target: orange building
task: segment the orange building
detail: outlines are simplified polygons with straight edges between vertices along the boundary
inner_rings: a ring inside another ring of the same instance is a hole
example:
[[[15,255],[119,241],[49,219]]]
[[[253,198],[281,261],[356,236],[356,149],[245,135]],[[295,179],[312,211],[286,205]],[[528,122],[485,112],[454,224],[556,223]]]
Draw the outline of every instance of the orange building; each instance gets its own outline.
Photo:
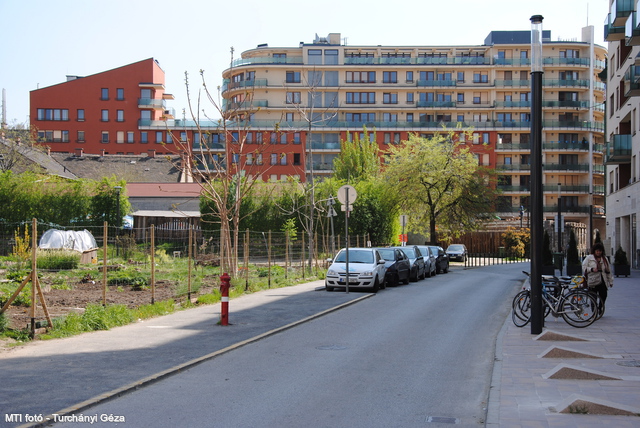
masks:
[[[145,153],[150,149],[163,153],[162,147],[157,144],[167,141],[166,133],[161,130],[152,130],[144,128],[156,121],[172,116],[166,106],[164,101],[173,99],[172,95],[165,93],[165,74],[153,57],[145,60],[107,71],[84,77],[80,76],[67,76],[66,82],[30,91],[30,111],[31,125],[37,129],[39,141],[50,147],[51,151],[74,153],[81,149],[84,153],[101,154],[134,154]]]

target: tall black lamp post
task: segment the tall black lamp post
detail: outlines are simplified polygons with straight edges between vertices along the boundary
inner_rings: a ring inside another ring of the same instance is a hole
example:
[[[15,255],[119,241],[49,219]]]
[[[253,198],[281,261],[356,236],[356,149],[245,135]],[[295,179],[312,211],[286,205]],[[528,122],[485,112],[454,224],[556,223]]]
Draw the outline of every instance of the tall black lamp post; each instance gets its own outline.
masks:
[[[116,192],[116,225],[119,229],[121,225],[120,204],[120,194],[122,187],[120,186],[115,186],[114,188]]]
[[[531,229],[531,334],[541,334],[544,320],[542,310],[542,271],[543,237],[543,199],[542,176],[542,78],[543,74],[542,43],[542,26],[543,16],[535,15],[530,18],[531,22],[531,86],[532,99],[531,114],[531,135],[532,139],[531,154],[531,203],[530,207]]]

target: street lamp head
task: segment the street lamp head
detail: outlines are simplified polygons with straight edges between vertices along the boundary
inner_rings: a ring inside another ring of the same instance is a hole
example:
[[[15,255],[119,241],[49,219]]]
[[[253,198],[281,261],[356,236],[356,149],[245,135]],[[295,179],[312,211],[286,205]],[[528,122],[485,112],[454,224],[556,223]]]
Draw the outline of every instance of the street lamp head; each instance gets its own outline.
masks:
[[[542,23],[543,19],[542,15],[535,15],[530,18],[531,22],[531,43],[532,47],[531,66],[531,72],[543,72],[542,61]]]

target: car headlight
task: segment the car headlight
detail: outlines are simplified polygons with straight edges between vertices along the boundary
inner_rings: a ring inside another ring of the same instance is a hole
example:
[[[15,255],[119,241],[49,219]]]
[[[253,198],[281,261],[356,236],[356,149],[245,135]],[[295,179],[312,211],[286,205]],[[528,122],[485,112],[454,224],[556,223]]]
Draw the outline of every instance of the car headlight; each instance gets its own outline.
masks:
[[[373,271],[365,271],[360,274],[363,276],[373,276]]]
[[[337,271],[332,270],[334,269],[329,269],[327,272],[327,276],[338,276],[338,275]]]

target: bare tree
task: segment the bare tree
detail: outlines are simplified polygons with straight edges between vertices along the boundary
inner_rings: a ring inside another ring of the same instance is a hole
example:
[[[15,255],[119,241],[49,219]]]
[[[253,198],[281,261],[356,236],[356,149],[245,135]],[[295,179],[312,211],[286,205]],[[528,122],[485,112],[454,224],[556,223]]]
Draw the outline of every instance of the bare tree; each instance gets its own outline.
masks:
[[[284,116],[284,125],[292,129],[303,129],[306,133],[306,160],[303,164],[303,168],[309,167],[306,190],[309,196],[308,215],[301,210],[297,213],[307,220],[301,222],[305,226],[308,237],[308,261],[309,269],[312,269],[314,251],[314,220],[316,208],[314,174],[313,147],[313,134],[314,128],[327,125],[336,118],[338,105],[338,91],[333,92],[319,91],[322,86],[323,72],[314,68],[305,75],[301,72],[301,79],[305,82],[303,86],[307,94],[307,104],[302,103],[302,97],[291,96],[295,92],[287,92],[287,104],[290,111],[299,117],[300,121],[288,122]],[[287,89],[287,83],[283,84]]]
[[[239,239],[239,225],[242,218],[241,208],[243,200],[261,180],[268,167],[264,167],[262,158],[267,146],[256,143],[254,151],[246,148],[251,115],[260,108],[255,106],[252,81],[228,82],[227,90],[241,88],[245,88],[230,100],[222,101],[222,89],[218,86],[215,91],[210,90],[205,78],[204,70],[200,70],[200,75],[202,86],[195,94],[191,91],[188,73],[184,73],[190,117],[195,121],[193,126],[197,133],[194,141],[184,138],[176,132],[171,132],[175,150],[181,154],[181,162],[175,165],[183,172],[186,181],[192,181],[200,184],[203,198],[211,203],[215,209],[214,222],[219,222],[220,230],[220,257],[221,271],[227,271],[233,276],[237,275]],[[212,119],[201,105],[204,100],[211,105],[220,119]],[[233,68],[233,48],[231,48],[231,68]],[[204,120],[209,121],[210,125],[205,125]]]

